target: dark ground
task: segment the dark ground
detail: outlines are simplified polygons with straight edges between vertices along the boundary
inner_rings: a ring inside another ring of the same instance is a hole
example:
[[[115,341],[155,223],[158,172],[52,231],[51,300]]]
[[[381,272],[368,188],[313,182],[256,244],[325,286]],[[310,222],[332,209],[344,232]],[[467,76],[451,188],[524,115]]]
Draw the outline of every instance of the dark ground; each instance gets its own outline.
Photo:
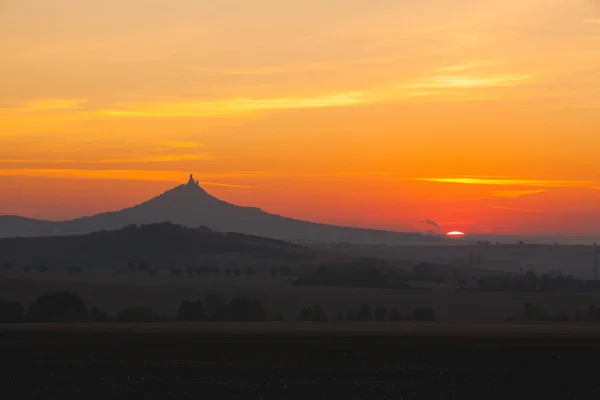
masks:
[[[598,328],[580,327],[525,326],[462,328],[444,326],[392,325],[366,324],[359,328],[356,324],[321,325],[284,323],[278,324],[169,325],[28,325],[0,327],[0,384],[4,399],[202,399],[465,399],[595,399],[600,395],[600,337]]]

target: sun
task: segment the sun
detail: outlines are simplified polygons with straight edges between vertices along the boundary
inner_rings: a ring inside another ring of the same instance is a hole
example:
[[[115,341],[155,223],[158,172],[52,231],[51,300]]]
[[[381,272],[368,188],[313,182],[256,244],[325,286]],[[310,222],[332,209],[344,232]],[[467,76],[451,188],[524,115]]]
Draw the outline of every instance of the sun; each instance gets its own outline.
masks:
[[[461,237],[465,235],[463,232],[457,231],[451,231],[447,233],[446,232],[446,236],[453,237]]]

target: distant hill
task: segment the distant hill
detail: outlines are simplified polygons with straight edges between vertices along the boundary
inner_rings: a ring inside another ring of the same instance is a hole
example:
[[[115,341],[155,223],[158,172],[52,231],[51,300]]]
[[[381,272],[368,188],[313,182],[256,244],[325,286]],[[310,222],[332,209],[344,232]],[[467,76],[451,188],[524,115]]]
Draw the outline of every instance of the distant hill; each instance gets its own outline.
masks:
[[[86,234],[97,231],[118,229],[131,224],[139,225],[157,223],[166,221],[188,227],[206,226],[215,231],[224,232],[236,232],[289,241],[300,240],[327,242],[345,242],[361,244],[438,244],[446,242],[444,238],[413,233],[408,233],[337,226],[303,221],[267,213],[258,208],[238,206],[221,200],[209,194],[190,177],[190,181],[186,184],[178,186],[150,200],[136,206],[118,211],[99,214],[67,221],[56,222],[31,219],[15,216],[0,216],[0,237],[36,237]]]
[[[131,262],[137,266],[143,262],[149,264],[151,268],[184,268],[188,266],[207,266],[252,265],[292,265],[312,264],[318,260],[325,261],[330,253],[295,245],[280,241],[242,234],[214,232],[206,228],[188,228],[168,223],[162,223],[143,226],[128,226],[119,230],[96,232],[84,235],[25,238],[10,238],[0,239],[0,263],[8,262],[14,265],[38,267],[45,264],[52,269],[73,266],[100,268],[126,267]]]

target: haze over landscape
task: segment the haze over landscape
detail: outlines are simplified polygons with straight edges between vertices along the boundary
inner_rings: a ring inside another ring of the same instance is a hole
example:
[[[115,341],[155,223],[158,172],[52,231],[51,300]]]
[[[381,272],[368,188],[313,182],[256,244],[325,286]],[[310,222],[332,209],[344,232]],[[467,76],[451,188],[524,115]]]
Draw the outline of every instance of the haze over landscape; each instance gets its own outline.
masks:
[[[0,357],[2,398],[83,398],[250,399],[585,399],[598,398],[600,331],[600,0],[0,0],[0,241]]]
[[[217,197],[237,205],[258,207],[270,213],[321,223],[403,231],[427,229],[419,221],[434,220],[444,232],[455,230],[473,234],[592,236],[600,234],[600,169],[598,163],[600,120],[600,16],[597,2],[588,0],[395,1],[315,1],[229,0],[216,2],[139,0],[94,2],[77,0],[35,1],[7,0],[0,2],[0,43],[6,56],[0,60],[0,214],[52,220],[64,220],[133,206],[176,186],[190,172]]]

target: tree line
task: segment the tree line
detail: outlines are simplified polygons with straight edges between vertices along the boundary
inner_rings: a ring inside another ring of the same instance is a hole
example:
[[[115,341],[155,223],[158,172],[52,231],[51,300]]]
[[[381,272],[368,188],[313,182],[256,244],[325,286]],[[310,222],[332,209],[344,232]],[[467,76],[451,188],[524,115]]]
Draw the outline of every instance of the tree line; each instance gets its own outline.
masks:
[[[492,276],[478,279],[478,288],[475,290],[498,291],[531,292],[556,292],[579,293],[600,292],[600,281],[588,280],[583,280],[570,276],[546,274],[539,275],[530,270],[522,274],[511,274],[503,276]]]
[[[175,316],[169,317],[160,316],[149,307],[141,306],[125,309],[112,316],[96,307],[89,308],[80,296],[71,292],[59,292],[40,296],[26,308],[19,302],[0,299],[0,323],[25,323],[29,322],[44,323],[83,322],[149,322],[172,321],[195,322],[246,322],[281,321],[286,319],[282,312],[268,312],[260,300],[255,300],[244,297],[226,298],[212,295],[200,300],[187,300],[181,303]],[[418,308],[404,315],[394,308],[388,309],[378,306],[373,309],[368,305],[364,304],[358,311],[351,310],[346,313],[340,312],[332,321],[435,321],[435,314],[432,308]],[[318,322],[330,320],[320,304],[304,307],[293,320]]]
[[[542,305],[528,302],[523,304],[515,317],[508,317],[507,321],[545,322],[600,322],[600,306],[593,304],[589,305],[586,309],[577,310],[570,314],[563,310],[553,313],[548,312]]]

